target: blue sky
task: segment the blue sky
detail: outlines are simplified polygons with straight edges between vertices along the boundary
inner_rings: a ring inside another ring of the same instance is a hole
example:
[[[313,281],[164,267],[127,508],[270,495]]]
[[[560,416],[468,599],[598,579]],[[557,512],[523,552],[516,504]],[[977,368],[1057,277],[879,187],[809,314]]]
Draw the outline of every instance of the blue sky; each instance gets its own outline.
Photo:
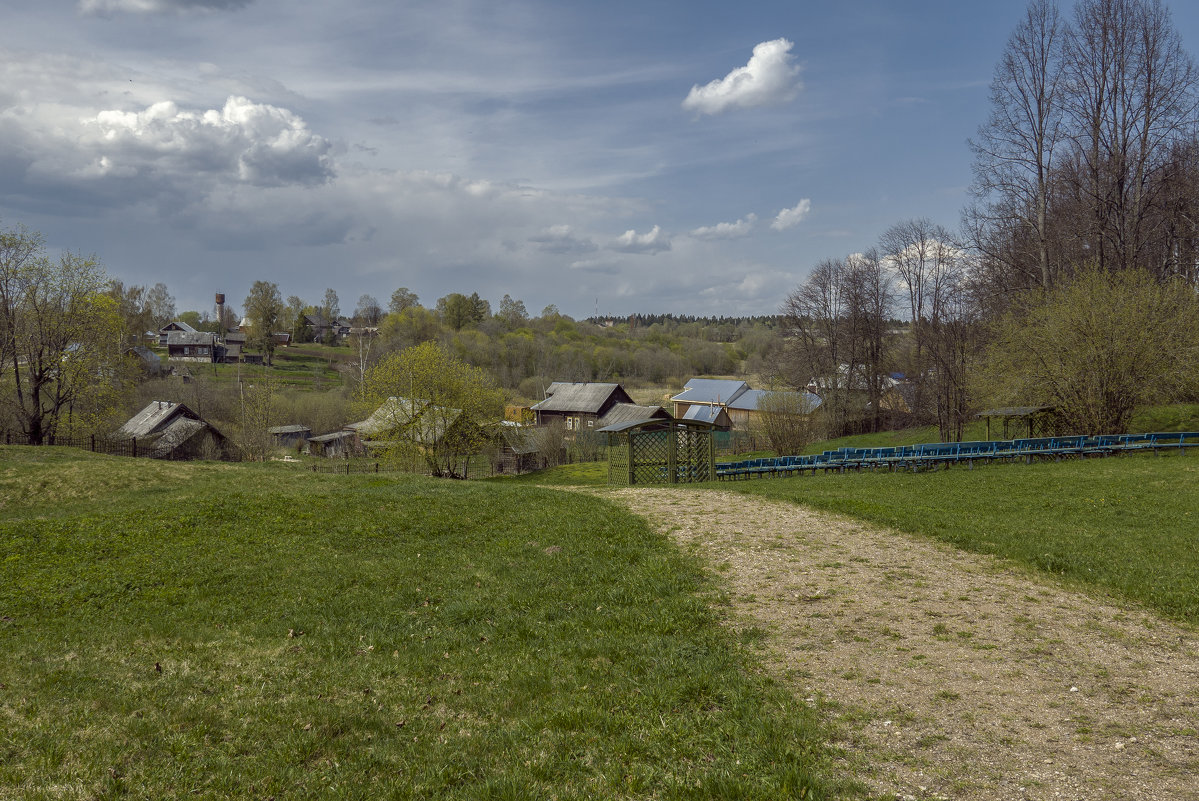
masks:
[[[275,281],[283,292],[316,303],[331,286],[349,311],[364,292],[385,302],[399,285],[413,289],[428,306],[450,291],[522,299],[533,314],[551,302],[575,317],[643,311],[725,315],[771,314],[816,262],[871,247],[888,225],[920,215],[955,229],[970,179],[969,138],[985,118],[991,71],[1026,4],[1009,0],[881,2],[606,2],[602,3],[352,0],[336,4],[252,0],[0,0],[0,225],[24,224],[43,233],[52,247],[98,254],[111,274],[129,283],[165,282],[182,308],[208,309],[217,290],[239,306],[253,280]],[[1192,52],[1199,41],[1199,11],[1174,3],[1174,23]]]

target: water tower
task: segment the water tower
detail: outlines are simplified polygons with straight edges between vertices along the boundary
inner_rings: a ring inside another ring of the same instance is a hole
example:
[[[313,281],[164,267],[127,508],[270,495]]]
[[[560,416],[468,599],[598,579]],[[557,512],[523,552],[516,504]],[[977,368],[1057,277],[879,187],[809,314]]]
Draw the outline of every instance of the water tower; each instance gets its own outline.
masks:
[[[217,316],[218,331],[218,335],[223,341],[224,333],[224,313],[225,295],[222,293],[215,293],[215,300]]]

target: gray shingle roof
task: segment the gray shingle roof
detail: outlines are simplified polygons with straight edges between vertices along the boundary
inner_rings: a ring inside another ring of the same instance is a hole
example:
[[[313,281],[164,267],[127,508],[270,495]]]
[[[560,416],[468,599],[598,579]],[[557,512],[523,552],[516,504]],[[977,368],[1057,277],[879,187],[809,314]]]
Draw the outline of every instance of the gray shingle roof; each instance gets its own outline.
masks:
[[[530,408],[536,411],[574,412],[598,415],[611,397],[616,393],[618,401],[631,401],[626,392],[617,383],[575,383],[555,382],[546,390],[548,397]]]
[[[672,401],[691,403],[728,405],[739,396],[749,389],[746,382],[738,380],[708,379],[695,378],[688,381],[683,392],[671,398]]]
[[[172,331],[167,333],[167,345],[184,345],[188,346],[199,345],[213,345],[215,342],[215,334],[208,332],[194,332]]]
[[[599,426],[604,427],[629,422],[637,422],[650,419],[671,419],[671,415],[659,406],[644,406],[626,403],[617,403],[600,419]]]
[[[119,429],[113,434],[114,438],[123,439],[138,437],[147,437],[165,428],[173,420],[178,417],[193,419],[199,419],[189,408],[182,404],[166,401],[153,401],[132,417]]]

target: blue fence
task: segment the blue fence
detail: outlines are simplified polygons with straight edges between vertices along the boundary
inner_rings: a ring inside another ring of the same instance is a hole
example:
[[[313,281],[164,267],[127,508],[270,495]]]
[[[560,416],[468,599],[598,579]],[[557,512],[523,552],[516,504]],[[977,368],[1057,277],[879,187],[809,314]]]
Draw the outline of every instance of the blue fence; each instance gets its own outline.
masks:
[[[1051,437],[989,441],[934,443],[897,447],[867,448],[842,448],[817,455],[773,457],[716,464],[717,477],[721,479],[737,479],[776,475],[792,475],[818,471],[905,470],[916,471],[960,464],[972,466],[976,461],[1023,460],[1030,463],[1035,459],[1062,459],[1072,457],[1108,456],[1126,452],[1176,450],[1199,446],[1199,432],[1164,432],[1154,433],[1119,435]]]

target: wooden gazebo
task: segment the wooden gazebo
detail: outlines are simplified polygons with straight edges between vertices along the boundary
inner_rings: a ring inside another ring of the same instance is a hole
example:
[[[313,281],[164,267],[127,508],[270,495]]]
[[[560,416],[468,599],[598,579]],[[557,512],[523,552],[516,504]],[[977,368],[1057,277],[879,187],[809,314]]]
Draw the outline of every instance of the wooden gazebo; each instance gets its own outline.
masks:
[[[1011,428],[1018,432],[1022,428],[1026,430],[1028,438],[1050,435],[1057,433],[1051,430],[1055,423],[1057,407],[1050,405],[1024,407],[1008,407],[989,409],[981,412],[975,416],[986,420],[986,439],[991,440],[991,422],[994,417],[1003,421],[1003,439],[1011,439]]]
[[[664,420],[657,419],[618,423],[598,430],[608,436],[609,484],[622,485],[697,483],[715,479],[715,447],[712,424],[706,422],[680,419]]]

